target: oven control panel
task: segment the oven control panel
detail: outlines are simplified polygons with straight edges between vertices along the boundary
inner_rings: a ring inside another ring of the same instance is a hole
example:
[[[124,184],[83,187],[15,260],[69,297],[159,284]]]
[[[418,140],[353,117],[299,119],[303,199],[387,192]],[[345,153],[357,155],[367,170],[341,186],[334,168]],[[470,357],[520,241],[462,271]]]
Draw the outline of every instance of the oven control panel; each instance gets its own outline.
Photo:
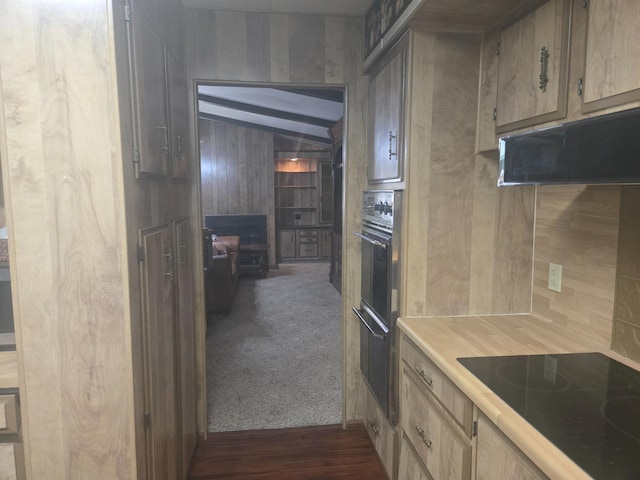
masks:
[[[394,191],[381,190],[377,191],[363,191],[363,221],[372,223],[389,228],[393,228],[394,200]]]

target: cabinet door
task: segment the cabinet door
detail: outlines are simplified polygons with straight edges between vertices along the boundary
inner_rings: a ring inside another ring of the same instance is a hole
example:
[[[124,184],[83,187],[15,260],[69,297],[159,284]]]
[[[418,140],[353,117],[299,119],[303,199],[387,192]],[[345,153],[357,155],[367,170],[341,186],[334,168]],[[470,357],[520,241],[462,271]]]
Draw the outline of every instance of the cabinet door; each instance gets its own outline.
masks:
[[[418,458],[414,450],[411,446],[410,442],[403,435],[403,437],[400,449],[400,453],[398,473],[398,480],[431,480],[431,478]]]
[[[568,56],[570,9],[570,0],[551,0],[530,14],[503,31],[501,35],[498,82],[496,130],[499,133],[565,117],[567,108]]]
[[[583,99],[583,113],[640,100],[640,42],[638,38],[640,7],[638,0],[598,0],[588,2],[588,19]]]
[[[319,223],[324,224],[333,222],[333,177],[332,166],[330,162],[319,162],[318,166],[319,174],[318,180],[319,182],[318,189],[320,196],[319,203]]]
[[[162,42],[152,27],[142,10],[138,8],[136,2],[132,2],[131,20],[129,24],[131,30],[130,37],[130,54],[132,58],[132,79],[134,94],[134,111],[136,132],[137,154],[134,160],[136,165],[136,175],[166,175],[168,147],[168,131],[166,111],[166,97],[164,51]]]
[[[332,249],[332,235],[331,230],[327,229],[321,230],[320,247],[320,256],[323,258],[330,258]]]
[[[395,470],[395,431],[391,426],[375,399],[367,387],[365,390],[365,427],[380,459],[386,471],[390,478],[394,478],[393,473]]]
[[[189,178],[189,157],[188,139],[188,91],[185,73],[170,53],[165,48],[165,55],[168,93],[169,121],[170,169],[172,179],[181,179],[185,180]]]
[[[390,58],[370,80],[369,89],[368,150],[369,163],[368,168],[368,177],[369,183],[377,183],[401,181],[403,170],[404,137],[403,126],[405,71],[407,48],[403,45],[394,50]]]
[[[498,51],[500,39],[500,31],[496,31],[486,35],[483,40],[480,76],[478,111],[478,118],[476,136],[476,151],[481,152],[495,150],[498,148],[498,138],[496,135],[495,120],[497,93],[498,71]]]
[[[178,427],[179,431],[180,466],[181,478],[187,478],[191,460],[196,444],[196,407],[195,340],[193,301],[193,258],[191,248],[191,224],[187,218],[174,221],[174,242],[176,254],[175,270],[176,304],[176,331],[175,336],[176,342],[178,402],[177,410],[179,417]]]
[[[476,480],[494,480],[500,478],[514,480],[542,480],[548,478],[536,467],[499,432],[487,418],[480,416],[478,422],[477,449]]]
[[[280,230],[278,233],[277,251],[277,255],[279,259],[296,258],[296,230]]]
[[[150,480],[171,480],[177,478],[176,395],[174,327],[173,300],[174,267],[173,260],[173,239],[172,230],[168,224],[139,231],[139,239],[144,256],[141,266],[143,309],[143,323],[145,391],[145,410],[147,434],[147,461]]]
[[[26,479],[23,446],[19,443],[0,443],[0,479],[5,480],[22,480]]]
[[[434,480],[469,480],[471,475],[471,445],[461,437],[449,422],[435,400],[430,399],[428,395],[413,381],[405,366],[402,377],[402,403],[401,426],[423,463]]]

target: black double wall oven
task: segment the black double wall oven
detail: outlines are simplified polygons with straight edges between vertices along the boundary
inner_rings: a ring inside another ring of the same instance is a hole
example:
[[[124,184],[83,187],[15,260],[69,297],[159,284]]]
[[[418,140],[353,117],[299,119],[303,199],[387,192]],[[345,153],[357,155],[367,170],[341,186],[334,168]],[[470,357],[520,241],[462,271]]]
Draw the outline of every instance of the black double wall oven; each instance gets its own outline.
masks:
[[[401,231],[402,191],[380,190],[363,192],[363,212],[362,231],[356,234],[362,241],[361,292],[360,306],[353,309],[360,322],[360,367],[372,393],[392,424],[397,424],[398,410],[398,389],[397,368],[398,356],[395,326],[398,315],[400,272],[399,232]]]

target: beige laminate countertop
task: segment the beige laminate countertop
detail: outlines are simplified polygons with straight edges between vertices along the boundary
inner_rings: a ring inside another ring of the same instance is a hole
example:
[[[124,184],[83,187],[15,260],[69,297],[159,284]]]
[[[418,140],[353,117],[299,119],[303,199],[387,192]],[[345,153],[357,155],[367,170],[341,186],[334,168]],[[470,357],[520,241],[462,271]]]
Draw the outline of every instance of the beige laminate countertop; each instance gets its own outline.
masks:
[[[18,388],[18,363],[16,351],[0,351],[0,388]]]
[[[527,315],[507,315],[499,316],[402,318],[397,322],[400,328],[478,407],[504,433],[551,479],[591,479],[588,475],[456,360],[458,357],[586,352],[590,351],[603,353],[636,369],[640,369],[639,365],[596,343],[587,337],[559,326],[547,323]]]

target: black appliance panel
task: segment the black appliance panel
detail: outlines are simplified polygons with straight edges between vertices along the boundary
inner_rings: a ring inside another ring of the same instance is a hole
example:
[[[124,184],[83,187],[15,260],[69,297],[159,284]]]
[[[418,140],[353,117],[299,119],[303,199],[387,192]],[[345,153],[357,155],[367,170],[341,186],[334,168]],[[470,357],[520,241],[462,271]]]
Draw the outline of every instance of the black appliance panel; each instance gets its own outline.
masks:
[[[383,232],[370,228],[363,227],[362,240],[362,273],[361,296],[363,302],[388,326],[390,325],[390,298],[391,294],[390,285],[391,263],[390,253],[391,247],[391,236]]]
[[[457,360],[593,478],[611,480],[640,478],[640,372],[599,353],[567,354],[459,358]]]
[[[623,112],[606,115],[531,132],[500,138],[500,174],[497,185],[580,183],[585,184],[608,183],[640,183],[640,108]]]

